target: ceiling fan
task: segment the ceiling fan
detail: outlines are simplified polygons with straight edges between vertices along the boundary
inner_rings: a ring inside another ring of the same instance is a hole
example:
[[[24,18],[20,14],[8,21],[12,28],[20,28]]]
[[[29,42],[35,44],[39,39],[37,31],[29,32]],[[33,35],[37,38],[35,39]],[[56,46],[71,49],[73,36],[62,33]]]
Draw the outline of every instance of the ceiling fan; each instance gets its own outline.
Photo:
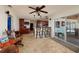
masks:
[[[41,7],[37,7],[35,8],[30,6],[28,7],[32,9],[36,11],[30,12],[30,14],[35,13],[39,14],[37,15],[40,16],[40,12],[45,13],[49,13],[46,11],[41,10],[47,6],[43,5]]]
[[[9,5],[7,6],[12,8],[12,5]]]

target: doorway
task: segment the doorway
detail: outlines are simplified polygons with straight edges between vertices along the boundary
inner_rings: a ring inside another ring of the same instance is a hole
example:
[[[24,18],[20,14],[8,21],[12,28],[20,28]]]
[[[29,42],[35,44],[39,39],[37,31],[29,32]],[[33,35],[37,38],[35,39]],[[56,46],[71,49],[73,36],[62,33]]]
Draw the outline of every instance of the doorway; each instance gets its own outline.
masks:
[[[34,30],[33,27],[34,26],[33,23],[30,23],[30,30],[33,31]]]

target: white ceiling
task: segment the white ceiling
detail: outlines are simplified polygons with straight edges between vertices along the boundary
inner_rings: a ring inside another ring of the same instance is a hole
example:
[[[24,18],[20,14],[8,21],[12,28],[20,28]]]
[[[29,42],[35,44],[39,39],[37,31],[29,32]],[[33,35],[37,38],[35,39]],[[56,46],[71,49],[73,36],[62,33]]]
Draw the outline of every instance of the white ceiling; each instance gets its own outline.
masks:
[[[74,9],[79,8],[79,6],[67,5],[45,5],[47,6],[43,9],[42,10],[48,11],[48,14],[41,13],[42,18],[46,17],[44,16],[52,17],[58,14],[59,13],[66,12],[66,11]],[[36,13],[32,14],[30,14],[28,13],[33,11],[33,10],[29,8],[28,9],[29,5],[13,5],[12,8],[15,12],[17,16],[18,14],[18,17],[28,19],[34,19],[34,14],[36,19],[41,18],[35,14]],[[31,5],[29,6],[36,7],[41,5]]]

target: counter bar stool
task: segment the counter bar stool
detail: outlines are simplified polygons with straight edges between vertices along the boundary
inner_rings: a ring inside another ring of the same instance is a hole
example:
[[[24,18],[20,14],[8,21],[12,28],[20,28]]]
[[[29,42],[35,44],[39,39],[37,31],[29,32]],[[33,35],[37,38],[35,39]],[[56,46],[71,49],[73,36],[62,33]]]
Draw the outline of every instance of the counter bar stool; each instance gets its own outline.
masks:
[[[46,37],[46,28],[44,26],[42,29],[42,36],[45,37]]]
[[[48,36],[51,37],[51,27],[48,27]]]
[[[36,38],[39,37],[41,37],[41,33],[40,35],[41,28],[39,27],[40,28],[36,28]]]

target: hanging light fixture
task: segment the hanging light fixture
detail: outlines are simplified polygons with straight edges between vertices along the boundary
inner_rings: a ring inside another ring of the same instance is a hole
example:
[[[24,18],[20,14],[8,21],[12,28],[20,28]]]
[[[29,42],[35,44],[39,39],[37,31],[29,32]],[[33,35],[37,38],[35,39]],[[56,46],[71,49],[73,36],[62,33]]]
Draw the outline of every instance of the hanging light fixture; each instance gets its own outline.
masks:
[[[35,19],[35,14],[34,17]]]
[[[10,12],[8,11],[4,12],[8,15],[10,15]]]
[[[52,18],[48,19],[51,20],[51,19]]]

